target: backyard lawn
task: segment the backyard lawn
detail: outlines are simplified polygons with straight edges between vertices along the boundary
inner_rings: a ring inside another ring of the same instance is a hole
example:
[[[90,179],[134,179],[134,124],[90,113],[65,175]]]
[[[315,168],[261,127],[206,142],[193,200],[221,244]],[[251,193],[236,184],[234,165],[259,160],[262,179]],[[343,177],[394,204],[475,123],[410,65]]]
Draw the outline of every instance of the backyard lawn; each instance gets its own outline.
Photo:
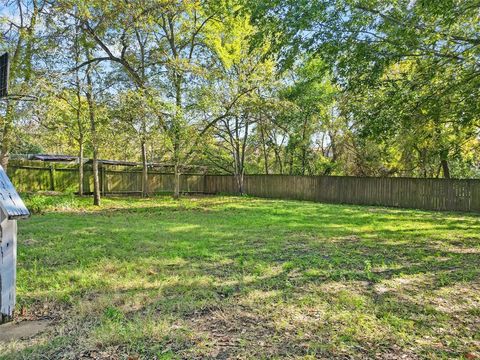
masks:
[[[71,196],[36,196],[27,197],[27,206],[38,212],[28,220],[19,222],[18,269],[18,319],[26,321],[45,319],[52,321],[46,330],[32,339],[0,343],[0,359],[57,359],[61,358],[112,359],[275,359],[358,358],[407,359],[480,358],[480,217],[475,215],[338,205],[232,197],[188,197],[176,202],[168,197],[105,199],[100,209],[91,208],[89,199],[77,199]]]

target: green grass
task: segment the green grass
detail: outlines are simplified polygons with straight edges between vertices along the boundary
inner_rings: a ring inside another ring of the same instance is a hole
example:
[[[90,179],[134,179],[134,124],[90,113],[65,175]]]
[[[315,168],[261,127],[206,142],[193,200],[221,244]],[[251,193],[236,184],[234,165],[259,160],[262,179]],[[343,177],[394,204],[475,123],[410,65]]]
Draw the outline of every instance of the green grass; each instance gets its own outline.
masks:
[[[251,359],[282,358],[425,358],[432,359],[469,358],[478,355],[480,340],[480,219],[477,215],[445,213],[228,197],[185,198],[178,203],[166,197],[147,199],[105,199],[100,210],[89,206],[90,199],[79,199],[72,196],[57,197],[29,196],[26,202],[37,212],[30,219],[19,223],[18,303],[26,318],[50,318],[54,322],[47,332],[32,340],[0,345],[0,358],[45,359],[90,357],[163,359],[192,358],[247,358]]]

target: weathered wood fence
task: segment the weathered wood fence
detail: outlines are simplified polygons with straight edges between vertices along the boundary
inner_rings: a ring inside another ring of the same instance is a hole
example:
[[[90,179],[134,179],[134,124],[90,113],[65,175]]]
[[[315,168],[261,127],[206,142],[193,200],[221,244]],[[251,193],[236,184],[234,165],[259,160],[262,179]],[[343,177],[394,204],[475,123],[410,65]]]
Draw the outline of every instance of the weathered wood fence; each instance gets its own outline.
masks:
[[[270,175],[247,175],[244,181],[245,194],[268,198],[307,200],[321,202],[387,206],[433,210],[470,211],[480,212],[480,180],[476,179],[459,180],[449,179],[382,178]],[[19,191],[53,190],[58,191],[76,191],[78,187],[78,165],[53,164],[30,161],[28,162],[11,162],[8,171],[12,181]],[[142,190],[142,170],[116,169],[102,167],[100,171],[101,189],[104,194],[140,194]],[[233,176],[224,175],[183,174],[181,178],[181,191],[191,193],[220,194],[237,194],[237,186]],[[174,187],[174,175],[149,170],[148,187],[150,193],[172,192]],[[92,171],[86,167],[84,188],[87,193],[93,189]]]
[[[480,211],[480,180],[476,179],[460,180],[447,179],[383,178],[320,176],[257,175],[245,176],[244,183],[245,193],[254,196],[269,198],[307,200],[328,203],[337,203],[386,206],[448,211]],[[206,193],[234,193],[236,188],[235,179],[231,176],[206,175]]]
[[[19,192],[43,191],[78,192],[79,173],[78,164],[49,163],[40,161],[23,161],[10,161],[7,172],[12,182]],[[142,194],[142,168],[129,169],[125,167],[113,166],[99,166],[100,186],[102,194]],[[148,189],[150,193],[172,192],[174,187],[174,175],[149,169],[148,184]],[[181,176],[181,192],[203,193],[205,186],[205,176],[201,174],[186,174]],[[93,193],[93,173],[90,165],[84,165],[84,193]]]

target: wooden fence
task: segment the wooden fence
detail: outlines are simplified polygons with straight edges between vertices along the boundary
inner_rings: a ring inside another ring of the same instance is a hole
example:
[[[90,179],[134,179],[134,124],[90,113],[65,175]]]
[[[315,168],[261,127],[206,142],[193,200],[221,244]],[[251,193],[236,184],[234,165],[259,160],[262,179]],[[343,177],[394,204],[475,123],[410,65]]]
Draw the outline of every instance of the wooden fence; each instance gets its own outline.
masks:
[[[421,179],[415,178],[374,178],[358,177],[314,176],[262,175],[245,176],[244,183],[245,193],[254,196],[269,198],[306,200],[329,203],[337,203],[386,206],[448,211],[480,211],[480,180]],[[213,194],[218,193],[232,194],[236,192],[236,186],[234,178],[230,176],[207,175],[205,192]]]
[[[20,192],[41,191],[78,192],[79,173],[78,165],[73,164],[51,163],[38,161],[12,160],[7,168],[7,172],[12,182]],[[100,166],[99,171],[101,194],[142,194],[142,168],[129,169],[125,167],[113,166]],[[148,177],[148,191],[153,194],[157,193],[172,192],[174,187],[174,175],[156,171],[149,170]],[[205,178],[203,174],[186,174],[181,176],[181,192],[203,193],[205,186]],[[93,173],[90,165],[84,165],[84,193],[93,193]]]
[[[320,202],[386,206],[434,210],[467,211],[480,212],[480,180],[475,179],[461,180],[402,178],[379,178],[269,175],[245,175],[244,185],[245,193],[254,196],[269,198],[307,200]],[[78,190],[78,165],[57,164],[34,161],[11,161],[8,170],[10,178],[19,191],[44,191],[49,190],[74,192]],[[100,181],[102,194],[140,194],[142,189],[142,170],[137,168],[133,169],[106,166],[100,169]],[[223,194],[237,194],[237,188],[234,177],[225,175],[183,174],[181,178],[181,191],[190,193]],[[172,193],[174,186],[174,175],[149,170],[148,181],[149,193]],[[85,166],[84,192],[89,193],[93,188],[92,170]]]

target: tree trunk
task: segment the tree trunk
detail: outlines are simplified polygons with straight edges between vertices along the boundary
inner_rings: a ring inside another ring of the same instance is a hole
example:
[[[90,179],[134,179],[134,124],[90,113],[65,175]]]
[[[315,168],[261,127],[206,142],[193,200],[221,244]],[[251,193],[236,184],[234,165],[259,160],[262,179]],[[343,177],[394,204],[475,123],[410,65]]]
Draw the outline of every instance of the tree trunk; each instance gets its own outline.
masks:
[[[336,162],[338,158],[338,153],[336,140],[336,136],[333,132],[329,132],[329,134],[331,145],[332,163],[336,163]]]
[[[301,174],[304,175],[305,175],[306,167],[306,150],[304,146],[302,146],[302,167]]]
[[[178,162],[175,162],[174,167],[174,192],[173,197],[178,200],[180,197],[180,171]]]
[[[421,169],[424,178],[426,178],[428,177],[427,170],[426,149],[422,149],[420,153],[421,163]]]
[[[265,174],[268,175],[269,173],[268,155],[266,143],[265,138],[264,129],[262,128],[260,128],[260,132],[262,144],[264,158],[264,162]]]
[[[181,114],[182,108],[182,88],[181,88],[183,79],[181,75],[175,72],[174,77],[175,92],[176,102],[176,114],[175,123],[173,126],[173,148],[174,170],[174,192],[173,196],[175,200],[180,198],[180,166],[179,168],[180,160],[180,146],[181,136],[179,127],[181,126],[179,117],[183,115]]]
[[[447,159],[442,159],[441,162],[442,169],[444,178],[446,179],[450,179],[450,172],[448,163]]]
[[[142,154],[142,196],[147,198],[148,194],[148,170],[147,155],[147,151],[146,144],[145,140],[142,140],[141,148]]]
[[[99,170],[99,166],[98,161],[97,152],[95,149],[93,152],[93,164],[92,164],[94,183],[94,199],[93,204],[96,206],[100,206],[101,197],[100,192]]]
[[[244,194],[243,183],[242,169],[239,156],[238,149],[235,149],[234,158],[234,176],[237,187],[237,192],[240,196]]]
[[[12,114],[13,110],[13,106],[10,102],[7,103],[6,112],[4,119],[2,139],[2,142],[0,150],[0,164],[6,172],[8,165],[12,140],[13,124]]]
[[[79,177],[78,179],[79,183],[78,190],[79,196],[84,196],[84,150],[85,132],[84,125],[82,121],[82,104],[81,91],[80,70],[76,68],[75,73],[75,83],[77,104],[76,111],[76,118],[78,129],[79,134],[78,138],[79,148]],[[79,41],[79,34],[81,30],[77,22],[75,29],[74,47],[73,47],[75,58],[75,66],[77,67],[80,62],[80,55],[81,49]],[[77,9],[74,11],[77,12]]]
[[[307,151],[308,143],[306,138],[307,136],[307,120],[306,118],[303,125],[302,136],[302,142],[301,147],[302,155],[302,159],[301,164],[302,162],[302,166],[301,175],[305,175],[307,164]]]
[[[289,163],[289,175],[293,175],[293,164],[294,160],[293,157],[293,153],[290,149],[289,154],[290,152],[289,156],[290,154]]]
[[[235,174],[235,178],[237,185],[237,189],[240,196],[241,194],[241,196],[245,194],[244,185],[244,175],[243,170],[242,172]]]
[[[78,177],[79,184],[78,182],[79,187],[78,194],[83,197],[84,191],[84,147],[83,140],[82,138],[79,142],[79,179]]]
[[[93,153],[93,162],[92,166],[93,170],[94,186],[94,200],[93,204],[96,206],[100,206],[100,197],[101,199],[100,190],[99,170],[98,161],[98,142],[96,129],[95,108],[93,100],[92,92],[93,88],[90,70],[90,64],[87,68],[87,90],[86,94],[89,111],[90,127],[92,143]]]
[[[79,148],[79,192],[78,190],[80,196],[83,196],[84,192],[84,140],[85,142],[84,135],[84,127],[82,121],[81,106],[82,108],[80,81],[79,76],[79,72],[77,69],[76,74],[76,94],[77,100],[76,117],[79,134],[78,140]]]
[[[275,157],[275,161],[276,163],[278,168],[279,174],[283,175],[283,162],[278,148],[276,144],[274,144],[273,147],[273,149]]]

